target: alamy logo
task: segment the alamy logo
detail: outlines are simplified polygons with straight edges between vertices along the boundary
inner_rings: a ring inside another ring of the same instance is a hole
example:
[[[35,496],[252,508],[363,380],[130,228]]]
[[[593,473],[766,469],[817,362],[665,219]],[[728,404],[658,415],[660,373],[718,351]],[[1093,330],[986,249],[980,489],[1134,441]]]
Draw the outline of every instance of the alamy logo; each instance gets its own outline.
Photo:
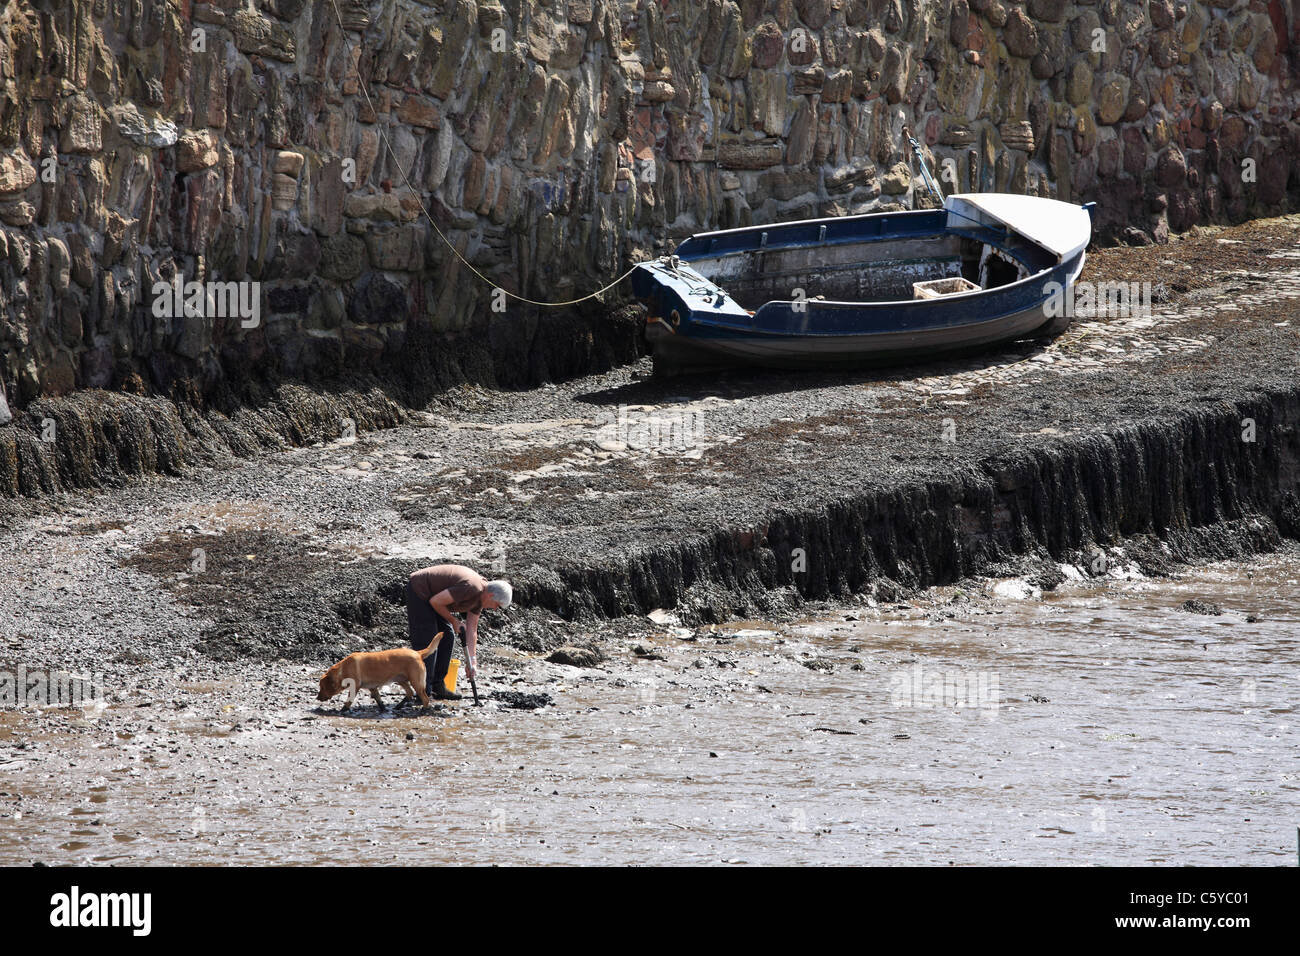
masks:
[[[148,936],[151,931],[151,893],[81,893],[78,886],[73,885],[68,893],[56,893],[51,898],[50,924],[55,927],[130,927],[136,937]]]
[[[891,702],[896,708],[934,708],[979,709],[987,718],[995,715],[1000,706],[999,678],[997,672],[953,670],[942,671],[926,670],[918,663],[911,668],[897,671],[891,676]]]
[[[220,318],[240,318],[242,328],[257,328],[260,324],[260,282],[253,281],[207,282],[183,282],[178,275],[170,283],[160,280],[152,286],[153,299],[152,310],[154,316],[160,318],[195,317]]]
[[[616,412],[601,411],[596,418],[600,442],[640,451],[681,451],[698,447],[704,439],[704,414],[703,410],[677,409],[654,412],[620,405]]]
[[[44,706],[69,707],[86,707],[105,699],[103,675],[97,672],[89,675],[78,675],[60,671],[30,670],[20,664],[15,671],[0,670],[0,706],[9,707]]]
[[[1140,283],[1104,282],[1100,283],[1080,282],[1065,286],[1058,282],[1048,282],[1043,289],[1048,297],[1044,305],[1045,314],[1050,318],[1066,316],[1084,318],[1137,318],[1150,317],[1152,313],[1152,286],[1149,281]]]

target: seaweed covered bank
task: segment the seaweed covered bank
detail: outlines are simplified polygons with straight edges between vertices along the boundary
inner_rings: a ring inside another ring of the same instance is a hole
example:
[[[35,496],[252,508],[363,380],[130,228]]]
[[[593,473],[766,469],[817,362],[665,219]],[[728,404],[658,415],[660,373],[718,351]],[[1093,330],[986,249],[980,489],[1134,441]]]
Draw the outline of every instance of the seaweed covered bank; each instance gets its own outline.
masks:
[[[455,388],[423,409],[371,392],[288,390],[232,416],[191,415],[180,405],[105,393],[57,400],[131,408],[150,424],[175,420],[190,457],[151,468],[151,431],[125,428],[59,450],[24,413],[0,433],[39,457],[50,485],[14,483],[0,503],[0,863],[332,862],[342,833],[366,832],[368,859],[390,861],[998,862],[1277,863],[1294,858],[1293,680],[1300,581],[1300,389],[1295,376],[1300,337],[1300,222],[1293,218],[1207,233],[1162,247],[1093,253],[1085,279],[1160,282],[1150,312],[1083,317],[1049,346],[1027,342],[971,361],[862,375],[739,374],[666,383],[644,377],[645,364],[526,392]],[[341,713],[314,700],[321,668],[347,652],[403,644],[402,580],[415,566],[451,558],[515,580],[516,606],[485,618],[479,683],[487,705]],[[8,707],[6,674],[90,693],[73,707],[46,697]],[[390,409],[386,428],[329,434],[366,401]],[[5,453],[6,475],[34,466]]]
[[[806,601],[865,595],[883,599],[972,575],[1030,573],[1041,587],[1058,583],[1064,561],[1107,575],[1116,563],[1110,549],[1125,544],[1147,569],[1270,548],[1300,534],[1300,389],[1295,380],[1300,292],[1295,217],[1208,233],[1166,247],[1096,253],[1084,278],[1100,282],[1115,274],[1163,277],[1161,300],[1149,313],[1078,318],[1068,333],[1047,346],[1031,343],[962,363],[885,373],[785,376],[740,373],[717,379],[646,380],[636,367],[528,392],[452,391],[423,411],[392,406],[394,427],[240,458],[227,439],[173,477],[136,479],[110,491],[11,498],[4,504],[7,628],[50,633],[55,657],[71,651],[57,636],[91,629],[105,647],[148,656],[152,642],[197,647],[209,655],[322,660],[347,650],[402,641],[402,578],[420,562],[451,559],[482,565],[517,582],[517,605],[484,637],[539,654],[571,641],[576,623],[671,611],[681,624],[707,624],[738,616],[787,614]],[[23,608],[22,588],[43,588],[47,573],[56,573],[70,600],[47,617]],[[324,395],[315,422],[325,428],[348,396]],[[0,431],[35,442],[36,423],[23,421]]]

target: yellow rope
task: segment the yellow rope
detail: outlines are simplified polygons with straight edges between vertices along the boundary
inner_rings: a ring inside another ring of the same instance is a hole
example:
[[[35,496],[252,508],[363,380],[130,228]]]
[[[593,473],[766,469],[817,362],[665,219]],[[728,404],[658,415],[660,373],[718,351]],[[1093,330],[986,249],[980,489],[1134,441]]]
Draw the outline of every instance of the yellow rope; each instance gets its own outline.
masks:
[[[423,214],[443,242],[463,264],[480,279],[505,295],[523,303],[543,307],[559,307],[573,305],[598,297],[619,284],[635,270],[635,265],[611,283],[594,292],[580,298],[552,302],[533,300],[506,290],[472,265],[446,237],[426,208],[418,191],[413,188],[392,147],[382,125],[377,122],[376,127],[406,186],[415,198]],[[358,84],[372,114],[378,119],[378,114],[358,68]],[[342,33],[346,36],[347,32],[336,0],[330,0]]]

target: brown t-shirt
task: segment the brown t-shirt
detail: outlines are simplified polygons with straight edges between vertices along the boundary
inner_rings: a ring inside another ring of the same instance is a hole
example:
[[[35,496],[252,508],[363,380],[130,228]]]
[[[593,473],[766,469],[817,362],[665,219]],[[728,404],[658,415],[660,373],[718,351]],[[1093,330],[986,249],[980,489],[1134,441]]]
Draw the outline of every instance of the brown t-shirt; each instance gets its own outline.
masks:
[[[421,569],[411,574],[409,579],[412,589],[417,597],[426,603],[434,596],[444,590],[449,590],[453,599],[450,610],[456,613],[482,611],[482,597],[486,590],[487,581],[470,568],[453,564],[444,564]]]

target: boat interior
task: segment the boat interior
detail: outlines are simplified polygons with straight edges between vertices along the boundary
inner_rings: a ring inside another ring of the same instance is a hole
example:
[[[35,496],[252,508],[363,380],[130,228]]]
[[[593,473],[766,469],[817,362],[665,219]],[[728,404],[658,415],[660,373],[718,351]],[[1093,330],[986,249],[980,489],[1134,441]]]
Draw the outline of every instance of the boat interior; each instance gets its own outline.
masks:
[[[920,295],[915,284],[961,277],[983,290],[1004,285],[1055,266],[1054,255],[1008,230],[972,223],[969,228],[949,228],[943,209],[754,228],[694,236],[675,250],[680,259],[726,292],[744,308],[753,311],[769,301],[789,301],[800,297],[830,301],[879,302],[910,300]],[[964,285],[939,283],[936,289],[959,291]]]

